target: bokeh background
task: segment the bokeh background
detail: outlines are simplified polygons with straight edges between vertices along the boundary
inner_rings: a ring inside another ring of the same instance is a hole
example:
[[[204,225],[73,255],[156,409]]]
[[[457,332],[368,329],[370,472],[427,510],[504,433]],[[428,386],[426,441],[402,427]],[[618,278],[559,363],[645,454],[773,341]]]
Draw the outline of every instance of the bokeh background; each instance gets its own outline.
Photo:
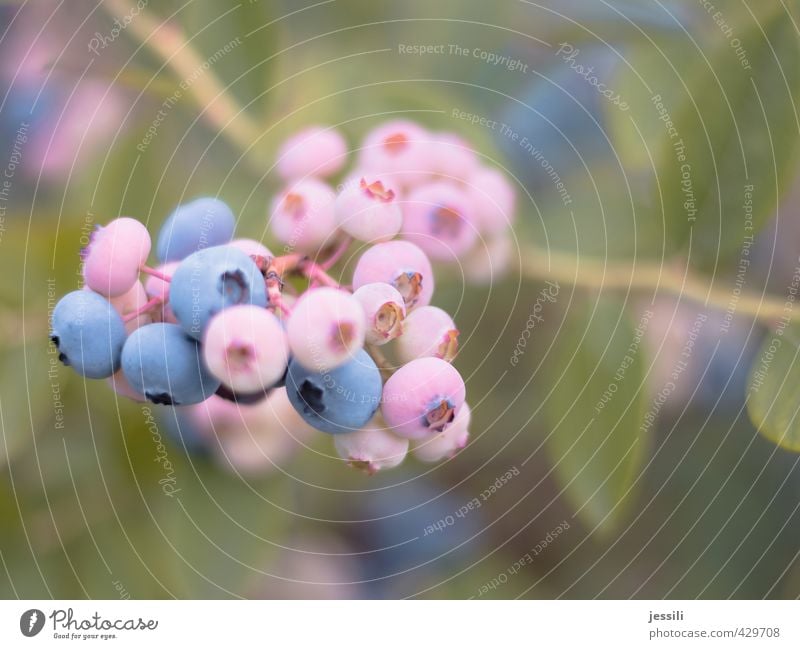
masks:
[[[0,592],[4,598],[285,598],[659,598],[800,597],[800,471],[794,430],[796,349],[787,333],[779,389],[770,383],[760,394],[782,394],[780,423],[767,419],[760,435],[747,411],[748,375],[781,316],[799,262],[800,14],[796,0],[691,0],[379,1],[268,2],[39,0],[0,3],[0,292]],[[93,227],[120,215],[136,216],[155,230],[177,204],[198,195],[218,195],[238,214],[237,233],[270,242],[266,204],[281,185],[273,168],[276,147],[300,126],[336,124],[354,147],[369,130],[388,117],[409,117],[432,129],[456,130],[488,161],[512,175],[518,195],[513,252],[494,274],[466,280],[463,266],[441,267],[435,303],[454,313],[464,341],[456,365],[466,378],[473,417],[471,444],[453,459],[435,467],[412,461],[370,478],[346,468],[323,433],[278,462],[257,460],[259,471],[238,471],[251,457],[221,457],[193,446],[191,433],[154,405],[155,429],[140,406],[57,365],[48,342],[48,314],[56,298],[80,286],[78,250]],[[657,100],[659,95],[688,152],[690,186]],[[558,298],[544,305],[532,330],[528,323],[546,281],[558,281]],[[166,496],[158,441],[164,442],[179,494]],[[444,54],[407,55],[401,45],[444,44]],[[453,116],[453,109],[498,122],[496,129]],[[509,362],[527,326],[530,334],[516,365]],[[514,65],[493,65],[481,52],[507,57]],[[598,83],[625,102],[625,110],[599,92]],[[753,185],[752,212],[745,209],[746,185]],[[595,409],[612,383],[614,398]]]

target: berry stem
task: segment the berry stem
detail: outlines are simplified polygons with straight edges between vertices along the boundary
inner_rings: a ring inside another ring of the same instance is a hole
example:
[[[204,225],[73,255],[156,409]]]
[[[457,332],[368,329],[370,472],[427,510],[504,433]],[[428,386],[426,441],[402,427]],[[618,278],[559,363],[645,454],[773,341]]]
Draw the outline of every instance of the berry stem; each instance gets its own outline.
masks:
[[[325,286],[340,289],[341,285],[328,274],[322,266],[310,260],[305,260],[301,265],[299,271],[310,280],[312,284],[316,283]]]
[[[326,261],[320,263],[319,265],[322,270],[327,271],[331,269],[341,258],[350,246],[352,242],[352,237],[345,235],[340,243]]]
[[[123,316],[121,320],[126,323],[131,321],[152,309],[163,304],[163,300],[159,297],[153,297],[138,309]]]
[[[171,277],[170,277],[151,267],[146,265],[140,267],[141,272],[159,279],[166,282],[171,282]]]
[[[529,278],[549,280],[578,287],[633,291],[660,293],[666,293],[724,311],[731,307],[733,293],[729,290],[715,288],[708,278],[692,275],[686,265],[649,264],[638,261],[610,263],[606,260],[581,257],[549,250],[534,249],[526,250],[522,258],[521,272]],[[742,291],[735,303],[737,312],[751,316],[769,326],[774,326],[786,313],[785,300],[768,294]]]

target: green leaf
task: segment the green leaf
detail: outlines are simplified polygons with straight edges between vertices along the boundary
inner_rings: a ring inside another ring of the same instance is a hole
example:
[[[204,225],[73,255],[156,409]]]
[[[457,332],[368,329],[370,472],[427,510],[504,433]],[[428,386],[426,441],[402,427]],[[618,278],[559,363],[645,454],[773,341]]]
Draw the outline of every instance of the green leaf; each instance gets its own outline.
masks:
[[[603,534],[611,532],[624,512],[647,445],[647,428],[642,426],[646,397],[643,354],[636,329],[623,313],[623,304],[617,300],[602,299],[593,312],[588,302],[570,313],[566,324],[558,334],[552,367],[551,393],[546,397],[545,416],[552,432],[547,439],[547,448],[553,464],[556,478],[565,491],[565,495],[587,525]]]
[[[779,446],[795,452],[800,452],[800,325],[790,325],[766,337],[751,367],[747,392],[747,402],[748,412],[753,423],[763,436]]]
[[[800,57],[800,39],[784,12],[762,11],[754,18],[747,12],[731,11],[726,17],[732,30],[727,36],[711,16],[701,15],[702,24],[708,23],[705,41],[696,33],[697,46],[684,38],[661,44],[660,52],[651,45],[634,50],[629,59],[636,64],[622,67],[615,88],[632,106],[630,115],[609,109],[611,128],[620,154],[629,169],[651,168],[651,158],[657,168],[649,187],[657,207],[663,202],[667,246],[672,250],[691,247],[692,263],[708,269],[741,250],[744,238],[759,231],[773,214],[779,197],[794,172],[800,141],[797,109],[800,105],[800,67],[794,64]],[[753,205],[752,223],[746,219],[743,205],[750,185]]]

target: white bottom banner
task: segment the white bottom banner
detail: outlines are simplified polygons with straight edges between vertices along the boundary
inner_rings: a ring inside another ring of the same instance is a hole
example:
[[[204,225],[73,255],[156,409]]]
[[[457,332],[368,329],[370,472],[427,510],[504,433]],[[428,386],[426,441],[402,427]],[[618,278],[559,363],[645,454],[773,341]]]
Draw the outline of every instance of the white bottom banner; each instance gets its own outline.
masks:
[[[793,601],[517,601],[306,601],[126,601],[0,601],[0,647],[64,646],[181,647],[194,640],[205,646],[317,646],[327,648],[363,646],[407,649],[411,646],[492,646],[535,647],[584,642],[593,647],[693,646],[732,647],[800,647],[800,603]]]

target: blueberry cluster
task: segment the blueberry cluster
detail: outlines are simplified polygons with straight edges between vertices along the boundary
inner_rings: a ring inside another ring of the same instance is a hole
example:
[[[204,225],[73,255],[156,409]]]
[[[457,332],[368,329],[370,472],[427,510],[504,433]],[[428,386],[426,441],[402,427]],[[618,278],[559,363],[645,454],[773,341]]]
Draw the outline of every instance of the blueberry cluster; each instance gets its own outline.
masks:
[[[51,339],[64,363],[87,378],[107,378],[116,392],[133,399],[171,406],[193,419],[211,446],[209,430],[215,432],[226,456],[245,468],[258,467],[256,451],[283,457],[287,445],[279,443],[280,434],[263,435],[264,426],[296,441],[312,429],[333,435],[337,453],[351,465],[371,473],[400,464],[410,447],[421,461],[434,462],[451,456],[466,445],[470,420],[463,379],[452,364],[458,349],[458,330],[449,313],[430,304],[435,286],[431,261],[463,260],[480,246],[497,273],[504,261],[497,248],[507,247],[514,197],[510,182],[497,170],[481,166],[476,155],[453,134],[430,133],[412,122],[394,121],[373,130],[359,151],[356,168],[335,191],[324,179],[341,172],[349,152],[344,138],[333,129],[314,127],[289,138],[278,154],[277,170],[287,185],[272,201],[269,222],[274,237],[286,246],[279,256],[256,240],[234,238],[235,215],[217,198],[201,198],[175,208],[158,233],[155,252],[160,265],[147,266],[152,244],[147,228],[133,218],[121,217],[96,230],[82,255],[85,286],[61,298],[53,313]],[[348,250],[360,245],[350,284],[343,285],[330,272]]]

